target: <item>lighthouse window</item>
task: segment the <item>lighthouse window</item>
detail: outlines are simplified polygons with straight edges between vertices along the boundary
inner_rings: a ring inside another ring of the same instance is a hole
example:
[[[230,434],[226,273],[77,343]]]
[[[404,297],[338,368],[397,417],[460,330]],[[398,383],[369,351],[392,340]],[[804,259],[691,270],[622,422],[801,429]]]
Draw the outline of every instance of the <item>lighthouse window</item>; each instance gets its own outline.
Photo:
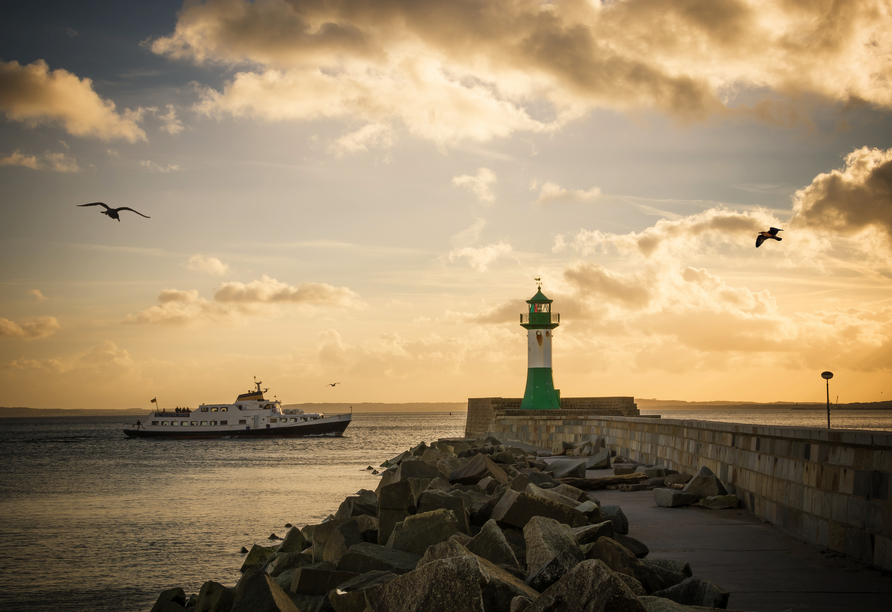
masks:
[[[530,313],[550,313],[550,304],[544,303],[536,303],[530,305]]]

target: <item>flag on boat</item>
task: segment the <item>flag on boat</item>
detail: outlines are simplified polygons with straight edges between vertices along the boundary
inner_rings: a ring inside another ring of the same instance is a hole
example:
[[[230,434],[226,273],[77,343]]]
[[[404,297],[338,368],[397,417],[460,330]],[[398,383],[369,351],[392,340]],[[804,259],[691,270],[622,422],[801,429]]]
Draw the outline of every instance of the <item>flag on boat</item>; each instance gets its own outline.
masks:
[[[154,397],[151,401],[151,403],[157,403],[157,399],[155,398]]]

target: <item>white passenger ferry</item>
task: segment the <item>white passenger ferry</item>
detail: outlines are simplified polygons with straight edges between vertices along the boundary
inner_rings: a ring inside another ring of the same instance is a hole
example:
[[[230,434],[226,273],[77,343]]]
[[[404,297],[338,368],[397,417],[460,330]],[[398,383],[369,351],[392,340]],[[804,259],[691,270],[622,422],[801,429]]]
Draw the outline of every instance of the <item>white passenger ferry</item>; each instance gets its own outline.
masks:
[[[341,436],[352,420],[352,411],[348,414],[327,415],[319,413],[307,413],[299,409],[283,410],[280,400],[266,400],[263,395],[268,389],[261,390],[261,382],[255,381],[256,389],[239,395],[233,404],[201,404],[197,409],[157,410],[123,430],[128,437],[143,438],[199,438]]]

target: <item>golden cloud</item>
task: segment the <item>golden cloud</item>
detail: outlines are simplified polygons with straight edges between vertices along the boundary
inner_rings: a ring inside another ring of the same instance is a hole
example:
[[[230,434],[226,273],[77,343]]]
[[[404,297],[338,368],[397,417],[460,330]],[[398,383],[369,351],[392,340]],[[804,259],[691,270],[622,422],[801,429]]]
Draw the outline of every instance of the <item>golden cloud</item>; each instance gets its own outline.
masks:
[[[225,321],[238,314],[256,314],[258,308],[265,308],[282,305],[323,308],[359,308],[363,306],[354,292],[344,287],[336,287],[323,283],[303,283],[297,286],[291,286],[264,275],[261,279],[246,284],[238,282],[225,283],[215,292],[212,300],[200,297],[197,290],[187,290],[165,289],[158,295],[158,304],[137,313],[128,315],[122,323],[129,324],[155,324],[167,326],[181,326],[203,321]]]
[[[265,120],[312,119],[318,117],[360,118],[371,123],[400,120],[412,133],[445,145],[460,139],[484,140],[521,130],[542,131],[554,129],[594,108],[624,110],[655,109],[681,121],[702,120],[711,116],[748,115],[764,121],[796,123],[806,111],[799,100],[815,97],[837,103],[862,102],[881,107],[892,106],[892,86],[883,76],[892,72],[892,31],[888,9],[883,0],[830,3],[763,3],[756,0],[692,0],[682,3],[663,3],[646,0],[600,3],[567,0],[545,3],[534,0],[453,0],[419,4],[413,0],[385,0],[372,5],[360,0],[310,4],[293,0],[210,0],[184,6],[174,32],[151,43],[152,51],[172,58],[245,67],[220,91],[208,90],[199,109],[209,114],[251,115]],[[550,109],[536,118],[527,109],[544,102]]]
[[[137,124],[140,119],[140,111],[125,110],[123,114],[118,113],[113,102],[100,98],[93,89],[91,79],[82,79],[62,69],[50,71],[46,61],[38,60],[33,63],[23,66],[16,62],[0,62],[0,109],[8,119],[32,126],[43,124],[59,124],[69,133],[76,136],[91,137],[103,140],[123,139],[132,142],[146,139],[144,132]]]
[[[49,337],[62,328],[56,318],[49,316],[43,316],[32,322],[18,324],[10,320],[4,318],[0,318],[0,337],[6,337],[19,338],[27,340],[37,339]]]

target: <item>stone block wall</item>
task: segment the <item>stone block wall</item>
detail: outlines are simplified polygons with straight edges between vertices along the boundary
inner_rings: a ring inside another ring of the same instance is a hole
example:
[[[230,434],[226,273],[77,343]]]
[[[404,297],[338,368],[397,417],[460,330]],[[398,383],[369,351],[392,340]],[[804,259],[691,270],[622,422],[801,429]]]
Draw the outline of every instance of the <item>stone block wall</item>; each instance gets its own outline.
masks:
[[[609,447],[621,455],[646,463],[661,463],[677,471],[694,472],[702,466],[710,467],[751,512],[808,542],[847,555],[890,571],[892,567],[892,433],[763,426],[654,418],[600,417],[571,412],[495,410],[487,434],[504,439],[515,439],[548,448],[560,448],[562,442],[575,442],[592,435],[604,436]]]
[[[532,413],[561,413],[563,419],[571,415],[610,416],[636,416],[640,415],[633,397],[599,397],[561,398],[561,410],[530,411],[520,409],[522,398],[509,398],[493,397],[491,398],[469,398],[468,403],[468,410],[465,433],[466,437],[484,437],[489,430],[494,417],[497,412],[512,414],[516,411],[520,411],[520,415]]]

